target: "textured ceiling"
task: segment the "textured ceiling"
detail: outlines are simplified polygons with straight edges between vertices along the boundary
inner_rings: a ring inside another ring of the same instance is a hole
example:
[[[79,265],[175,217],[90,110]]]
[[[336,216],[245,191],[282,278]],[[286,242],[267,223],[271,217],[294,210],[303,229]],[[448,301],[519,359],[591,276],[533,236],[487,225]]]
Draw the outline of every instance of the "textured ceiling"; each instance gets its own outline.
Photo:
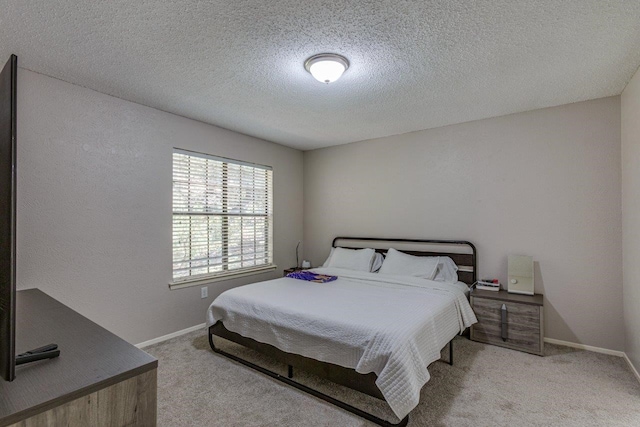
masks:
[[[640,0],[512,0],[442,1],[362,0],[347,1],[149,0],[0,0],[0,59],[16,53],[22,67],[132,101],[300,149],[311,149],[619,94],[640,64]],[[342,79],[328,86],[317,82],[302,68],[305,58],[321,52],[338,52],[352,63]]]

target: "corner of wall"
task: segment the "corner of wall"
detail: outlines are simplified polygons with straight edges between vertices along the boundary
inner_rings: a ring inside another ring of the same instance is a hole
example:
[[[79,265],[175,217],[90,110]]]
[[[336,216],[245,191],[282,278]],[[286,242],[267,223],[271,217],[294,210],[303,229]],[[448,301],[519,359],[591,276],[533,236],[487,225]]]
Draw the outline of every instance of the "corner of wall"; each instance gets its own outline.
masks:
[[[625,333],[625,351],[626,357],[636,376],[640,367],[640,337],[638,333],[640,328],[640,269],[637,260],[640,256],[640,222],[638,218],[640,214],[640,199],[638,195],[640,187],[640,172],[637,167],[640,157],[640,101],[640,70],[638,70],[629,82],[621,95],[621,120],[622,182],[623,280],[623,322]]]

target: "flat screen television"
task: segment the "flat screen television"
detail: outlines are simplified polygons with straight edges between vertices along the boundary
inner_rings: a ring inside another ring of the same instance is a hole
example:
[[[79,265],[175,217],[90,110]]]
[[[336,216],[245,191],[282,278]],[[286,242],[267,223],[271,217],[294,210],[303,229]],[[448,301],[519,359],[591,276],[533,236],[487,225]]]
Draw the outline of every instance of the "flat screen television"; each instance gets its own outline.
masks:
[[[9,381],[13,380],[15,373],[15,313],[16,303],[15,299],[16,287],[16,182],[16,121],[17,57],[13,54],[0,74],[0,345],[1,349],[0,360],[0,367],[2,378]]]
[[[16,241],[17,159],[17,56],[12,55],[0,74],[0,375],[4,380],[11,381],[15,378],[15,366],[26,363],[47,358],[56,357],[60,354],[56,344],[51,344],[16,356],[15,352],[16,314]]]

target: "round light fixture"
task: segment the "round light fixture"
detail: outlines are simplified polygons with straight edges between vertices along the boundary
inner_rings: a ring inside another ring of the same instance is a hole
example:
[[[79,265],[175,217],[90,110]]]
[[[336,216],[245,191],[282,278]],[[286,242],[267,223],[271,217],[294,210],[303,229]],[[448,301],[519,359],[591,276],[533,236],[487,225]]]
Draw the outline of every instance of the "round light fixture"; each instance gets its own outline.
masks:
[[[341,77],[344,72],[349,68],[349,61],[341,55],[328,53],[324,53],[315,55],[307,59],[304,65],[306,70],[317,80],[323,83],[330,83],[335,81]]]

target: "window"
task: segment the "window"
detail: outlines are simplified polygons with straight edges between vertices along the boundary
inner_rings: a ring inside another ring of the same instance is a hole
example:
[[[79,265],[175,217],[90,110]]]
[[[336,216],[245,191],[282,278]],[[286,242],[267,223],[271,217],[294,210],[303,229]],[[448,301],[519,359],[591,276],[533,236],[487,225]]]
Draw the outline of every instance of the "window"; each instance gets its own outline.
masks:
[[[178,149],[173,150],[173,284],[201,279],[243,274],[273,268],[272,231],[272,168]]]

